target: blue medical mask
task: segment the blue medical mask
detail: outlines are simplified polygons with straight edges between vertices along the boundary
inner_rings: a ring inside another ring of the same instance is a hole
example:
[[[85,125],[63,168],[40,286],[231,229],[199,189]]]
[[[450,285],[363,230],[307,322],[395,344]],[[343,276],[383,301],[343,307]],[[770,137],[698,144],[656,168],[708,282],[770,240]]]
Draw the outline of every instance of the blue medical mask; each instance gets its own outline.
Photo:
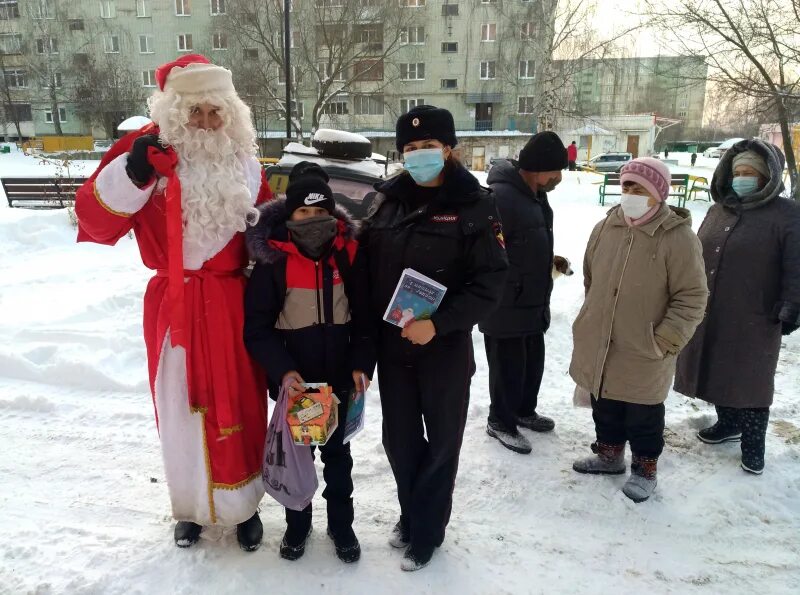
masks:
[[[404,153],[404,166],[416,183],[427,183],[433,181],[441,172],[444,166],[444,157],[442,149],[435,148],[433,149],[421,149]]]
[[[758,190],[758,178],[753,176],[739,176],[732,179],[732,189],[739,197],[751,194]]]

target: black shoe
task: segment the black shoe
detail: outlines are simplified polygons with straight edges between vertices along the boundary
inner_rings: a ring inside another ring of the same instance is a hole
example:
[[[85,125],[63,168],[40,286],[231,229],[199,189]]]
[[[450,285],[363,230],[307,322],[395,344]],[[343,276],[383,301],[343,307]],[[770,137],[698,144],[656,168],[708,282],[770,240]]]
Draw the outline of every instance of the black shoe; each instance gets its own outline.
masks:
[[[390,546],[399,549],[407,547],[410,542],[410,531],[409,531],[403,527],[402,521],[398,521],[393,528],[389,541]]]
[[[291,528],[287,528],[280,545],[280,557],[287,560],[295,561],[302,557],[304,554],[307,541],[313,529],[310,525],[305,533],[299,532]]]
[[[181,548],[188,548],[195,544],[199,539],[202,529],[201,525],[188,521],[178,521],[174,530],[174,540],[176,545]]]
[[[498,424],[488,421],[486,431],[489,436],[498,440],[503,446],[512,451],[521,454],[529,454],[532,450],[532,446],[528,439],[524,436],[515,428],[511,431]]]
[[[413,544],[407,550],[401,563],[401,569],[405,571],[416,571],[423,568],[429,564],[437,547],[432,545]]]
[[[241,549],[248,552],[257,550],[260,546],[263,535],[263,527],[257,511],[251,518],[237,525],[237,539]]]
[[[726,442],[740,441],[742,434],[740,430],[721,423],[719,421],[710,427],[700,430],[697,434],[698,439],[707,444],[718,444]]]
[[[346,563],[352,563],[360,560],[361,550],[360,545],[356,536],[351,528],[335,533],[328,526],[327,533],[334,543],[337,557],[342,561]]]
[[[537,432],[549,432],[553,430],[555,426],[554,420],[553,419],[534,413],[530,416],[518,417],[517,422],[518,426]]]

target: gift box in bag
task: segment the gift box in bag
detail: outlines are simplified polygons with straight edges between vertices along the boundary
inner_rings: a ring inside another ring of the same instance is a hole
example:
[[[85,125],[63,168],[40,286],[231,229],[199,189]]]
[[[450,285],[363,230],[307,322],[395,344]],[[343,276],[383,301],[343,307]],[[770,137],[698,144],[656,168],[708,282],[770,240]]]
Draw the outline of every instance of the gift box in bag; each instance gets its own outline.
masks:
[[[289,398],[287,414],[287,421],[295,444],[320,446],[325,444],[338,427],[338,408],[339,400],[327,384],[304,384],[306,392]]]

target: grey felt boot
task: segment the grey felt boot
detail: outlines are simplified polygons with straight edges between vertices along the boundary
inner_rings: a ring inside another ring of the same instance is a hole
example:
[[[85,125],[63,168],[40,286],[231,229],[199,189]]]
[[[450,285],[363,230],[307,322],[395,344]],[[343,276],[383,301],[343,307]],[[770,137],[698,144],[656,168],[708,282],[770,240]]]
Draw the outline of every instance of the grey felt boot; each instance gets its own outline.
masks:
[[[631,474],[623,488],[623,493],[634,502],[639,503],[645,501],[651,496],[657,485],[657,458],[649,458],[633,455],[632,457]]]
[[[589,474],[607,474],[616,475],[625,473],[625,462],[624,458],[625,444],[614,445],[598,442],[592,443],[591,448],[597,456],[586,457],[578,460],[573,463],[573,470],[580,473]]]

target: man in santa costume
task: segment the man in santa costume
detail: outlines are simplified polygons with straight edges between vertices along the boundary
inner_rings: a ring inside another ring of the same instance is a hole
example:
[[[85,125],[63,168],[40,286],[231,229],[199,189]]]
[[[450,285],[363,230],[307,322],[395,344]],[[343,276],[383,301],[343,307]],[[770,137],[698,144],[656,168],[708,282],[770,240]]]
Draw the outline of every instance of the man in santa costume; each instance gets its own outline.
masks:
[[[177,522],[173,536],[179,548],[196,544],[204,525],[237,526],[238,542],[245,551],[257,550],[264,532],[256,509],[262,497],[261,465],[266,429],[265,381],[243,345],[243,295],[247,260],[243,231],[259,217],[256,206],[272,197],[256,155],[255,135],[248,108],[236,94],[229,70],[214,65],[201,55],[187,55],[156,70],[158,89],[148,101],[153,123],[118,140],[77,194],[78,240],[112,245],[133,229],[144,265],[155,271],[144,296],[144,329],[150,380],[173,514]]]

